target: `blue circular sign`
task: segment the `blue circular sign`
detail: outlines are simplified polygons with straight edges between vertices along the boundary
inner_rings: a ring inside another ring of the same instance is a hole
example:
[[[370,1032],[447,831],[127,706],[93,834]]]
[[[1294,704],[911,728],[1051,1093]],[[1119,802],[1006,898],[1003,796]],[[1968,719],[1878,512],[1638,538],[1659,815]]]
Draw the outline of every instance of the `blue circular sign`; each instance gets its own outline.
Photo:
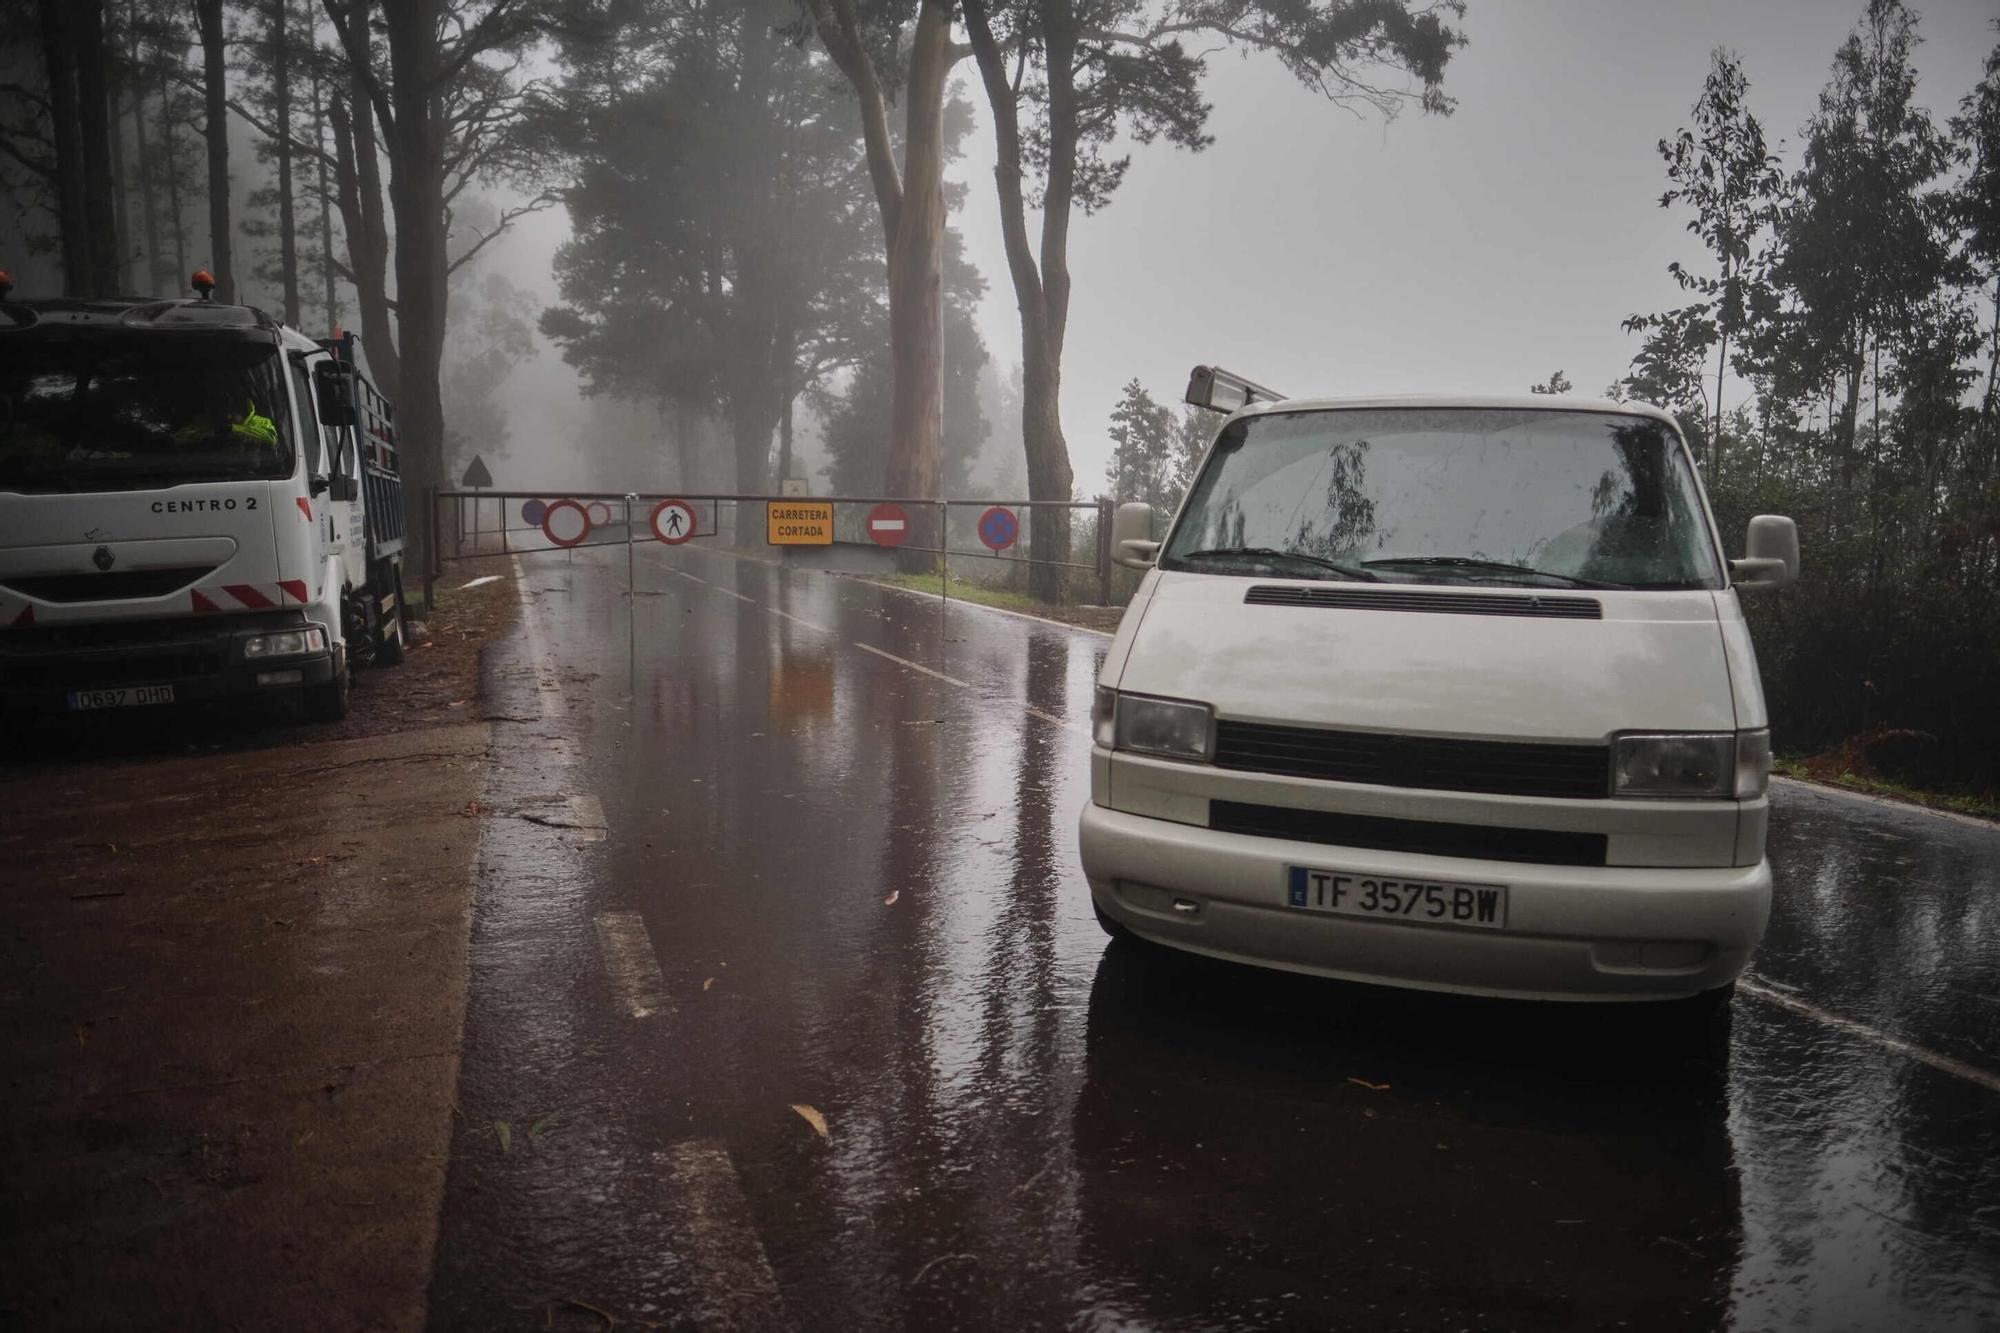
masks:
[[[995,552],[1001,551],[1013,545],[1018,538],[1019,524],[1017,516],[1006,507],[994,506],[983,512],[978,523],[978,530],[981,542]]]
[[[523,521],[527,524],[533,526],[540,526],[546,515],[547,506],[544,501],[537,499],[529,499],[523,503],[520,510]]]

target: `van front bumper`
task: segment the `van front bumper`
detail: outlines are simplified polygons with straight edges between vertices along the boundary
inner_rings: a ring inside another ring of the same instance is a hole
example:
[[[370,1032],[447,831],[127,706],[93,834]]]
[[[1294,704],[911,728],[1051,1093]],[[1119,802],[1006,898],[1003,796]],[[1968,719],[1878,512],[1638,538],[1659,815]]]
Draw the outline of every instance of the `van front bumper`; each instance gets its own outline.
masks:
[[[1728,985],[1744,970],[1766,927],[1772,890],[1768,864],[1714,868],[1572,867],[1382,852],[1227,833],[1086,804],[1081,822],[1081,857],[1094,902],[1103,914],[1143,939],[1187,951],[1257,965],[1350,980],[1498,997],[1579,1000],[1666,1000]],[[1293,865],[1408,881],[1507,885],[1509,905],[1504,929],[1448,926],[1325,914],[1287,905],[1288,871]]]

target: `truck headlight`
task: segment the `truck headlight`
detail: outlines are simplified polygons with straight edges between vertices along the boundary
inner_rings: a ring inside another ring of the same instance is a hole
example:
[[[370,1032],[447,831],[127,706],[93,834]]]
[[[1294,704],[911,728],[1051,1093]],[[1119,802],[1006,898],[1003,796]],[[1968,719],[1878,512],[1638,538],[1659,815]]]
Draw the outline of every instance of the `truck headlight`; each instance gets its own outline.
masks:
[[[1734,794],[1737,733],[1714,733],[1641,734],[1618,736],[1614,743],[1614,795],[1656,797],[1726,797]]]
[[[324,629],[316,625],[293,630],[254,636],[244,640],[243,655],[246,660],[261,660],[325,652],[326,640]]]
[[[1112,748],[1205,762],[1212,756],[1213,710],[1206,704],[1112,692],[1114,696],[1111,722]]]

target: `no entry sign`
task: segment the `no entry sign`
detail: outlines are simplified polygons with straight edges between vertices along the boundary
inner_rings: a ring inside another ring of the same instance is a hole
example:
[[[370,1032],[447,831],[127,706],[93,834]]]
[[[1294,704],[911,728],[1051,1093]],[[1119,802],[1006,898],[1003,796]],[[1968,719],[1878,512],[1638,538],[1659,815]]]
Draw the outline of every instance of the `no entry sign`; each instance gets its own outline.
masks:
[[[870,540],[878,545],[893,548],[901,545],[908,537],[909,527],[906,513],[900,506],[893,503],[885,503],[874,506],[867,516],[867,530]]]
[[[696,535],[696,524],[694,512],[687,501],[670,498],[659,501],[651,511],[650,524],[657,539],[663,543],[671,545],[683,544]]]
[[[996,553],[1012,546],[1017,539],[1019,530],[1018,518],[1011,510],[1000,506],[987,508],[981,515],[978,524],[978,532],[982,543]]]
[[[582,505],[572,499],[562,499],[547,506],[540,525],[544,534],[551,543],[560,547],[572,547],[580,544],[588,537],[592,526],[590,517]]]

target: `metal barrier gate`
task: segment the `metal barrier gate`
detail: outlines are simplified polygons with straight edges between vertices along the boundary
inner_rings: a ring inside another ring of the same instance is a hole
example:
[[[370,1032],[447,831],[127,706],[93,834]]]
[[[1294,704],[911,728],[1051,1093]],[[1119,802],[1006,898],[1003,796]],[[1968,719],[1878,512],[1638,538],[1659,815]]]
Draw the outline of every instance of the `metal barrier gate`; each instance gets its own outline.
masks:
[[[672,546],[702,539],[724,538],[734,549],[766,547],[789,561],[806,559],[793,553],[834,548],[873,552],[877,564],[907,569],[906,556],[933,556],[941,595],[949,597],[954,559],[962,570],[1012,566],[1031,577],[1036,567],[1057,569],[1065,589],[1072,592],[1081,575],[1102,605],[1113,601],[1114,573],[1110,542],[1112,502],[802,496],[644,492],[441,490],[432,491],[427,516],[430,560],[424,576],[427,605],[446,563],[483,557],[657,542]],[[1028,554],[1035,524],[1068,515],[1067,559],[1037,560]]]

